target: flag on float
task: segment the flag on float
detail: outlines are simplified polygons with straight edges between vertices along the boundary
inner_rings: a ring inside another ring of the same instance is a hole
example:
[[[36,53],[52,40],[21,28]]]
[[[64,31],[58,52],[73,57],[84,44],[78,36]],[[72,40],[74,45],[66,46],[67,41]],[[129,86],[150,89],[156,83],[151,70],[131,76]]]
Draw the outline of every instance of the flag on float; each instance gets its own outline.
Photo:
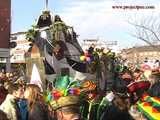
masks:
[[[34,84],[39,86],[41,90],[42,91],[43,91],[42,87],[42,83],[38,69],[35,63],[33,66],[31,77],[30,84]]]

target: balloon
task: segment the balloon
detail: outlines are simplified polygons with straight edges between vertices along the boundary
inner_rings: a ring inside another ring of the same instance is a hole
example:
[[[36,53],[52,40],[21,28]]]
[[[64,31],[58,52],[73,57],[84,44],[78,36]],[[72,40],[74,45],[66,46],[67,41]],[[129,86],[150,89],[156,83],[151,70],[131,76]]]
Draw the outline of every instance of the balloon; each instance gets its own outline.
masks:
[[[52,97],[56,100],[60,98],[63,94],[59,91],[58,90],[54,90],[52,94]]]
[[[70,94],[73,95],[79,95],[80,93],[80,89],[76,88],[71,88],[69,91]]]
[[[87,60],[86,59],[86,57],[84,56],[80,56],[80,60],[83,61]]]
[[[74,89],[70,89],[69,92],[72,96],[74,93]]]
[[[144,75],[146,78],[150,78],[149,77],[152,73],[152,71],[150,70],[146,70],[144,71]]]
[[[91,61],[95,60],[94,59],[94,57],[92,56],[90,56]]]
[[[88,57],[90,55],[88,54],[90,53],[86,52],[85,51],[84,56]]]
[[[80,89],[77,88],[75,91],[75,95],[80,95]]]
[[[96,96],[96,94],[94,93],[89,93],[88,95],[88,99],[91,100],[93,100]]]
[[[88,62],[92,61],[91,60],[90,57],[87,57],[86,60]]]

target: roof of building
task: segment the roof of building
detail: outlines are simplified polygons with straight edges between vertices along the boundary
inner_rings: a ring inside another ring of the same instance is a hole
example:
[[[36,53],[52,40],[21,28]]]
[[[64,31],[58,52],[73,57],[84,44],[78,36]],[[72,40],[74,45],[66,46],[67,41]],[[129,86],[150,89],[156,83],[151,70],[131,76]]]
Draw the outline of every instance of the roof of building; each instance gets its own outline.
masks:
[[[140,52],[146,52],[150,51],[148,52],[153,51],[160,51],[160,45],[154,45],[152,46],[140,46],[127,49],[123,49],[122,52],[127,52],[127,53],[135,51]]]
[[[15,32],[17,33],[12,33],[11,36],[15,35],[26,34],[26,32]]]

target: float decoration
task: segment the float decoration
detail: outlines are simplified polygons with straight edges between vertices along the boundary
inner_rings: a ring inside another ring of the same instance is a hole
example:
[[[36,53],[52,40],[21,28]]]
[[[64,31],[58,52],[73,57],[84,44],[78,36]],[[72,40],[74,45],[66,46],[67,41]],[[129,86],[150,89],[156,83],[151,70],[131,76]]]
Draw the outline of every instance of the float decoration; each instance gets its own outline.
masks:
[[[86,97],[90,99],[88,100],[95,99],[93,98],[97,95],[93,94],[91,96],[91,92],[88,91],[92,91],[96,89],[96,84],[94,82],[90,81],[86,81],[82,83],[75,81],[70,77],[66,75],[67,76],[59,76],[56,78],[55,85],[52,91],[50,93],[49,91],[45,93],[44,97],[47,103],[51,105],[51,106],[54,110],[65,106],[77,104],[77,105],[80,104],[80,101],[83,101],[83,98],[86,99]]]
[[[160,120],[160,99],[156,97],[152,97],[148,95],[144,95],[146,96],[143,96],[141,100],[139,100],[137,104],[138,106],[138,110],[144,114],[149,120]]]

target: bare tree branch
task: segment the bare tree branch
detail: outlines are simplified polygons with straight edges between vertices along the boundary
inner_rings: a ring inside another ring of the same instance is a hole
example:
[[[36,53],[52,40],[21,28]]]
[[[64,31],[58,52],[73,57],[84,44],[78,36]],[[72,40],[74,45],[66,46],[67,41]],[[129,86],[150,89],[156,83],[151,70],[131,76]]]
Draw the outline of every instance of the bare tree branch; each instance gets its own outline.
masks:
[[[145,29],[151,32],[155,37],[158,41],[160,41],[159,37],[157,35],[153,30],[142,25],[135,25],[135,26],[144,28]]]
[[[131,36],[135,37],[139,39],[140,39],[154,48],[155,48],[155,45],[154,45],[150,42],[142,37],[141,37],[138,35],[131,34]]]
[[[142,36],[144,37],[146,36],[149,41],[153,40],[153,38],[151,38],[151,37],[154,37],[157,41],[160,41],[159,35],[157,34],[158,32],[157,31],[154,31],[154,25],[152,24],[152,27],[150,28],[145,26],[145,22],[144,25],[135,24],[135,23],[127,22],[132,25],[135,26],[136,29],[136,28],[140,36],[141,36],[140,38],[142,38]],[[140,35],[140,34],[142,34],[144,31],[146,32],[145,35]],[[147,34],[146,33],[149,33],[149,32],[152,33],[149,38],[149,35]],[[158,27],[160,27],[159,25]],[[144,30],[142,31],[142,30]],[[141,30],[141,31],[140,31]],[[147,35],[147,36],[146,35]]]

